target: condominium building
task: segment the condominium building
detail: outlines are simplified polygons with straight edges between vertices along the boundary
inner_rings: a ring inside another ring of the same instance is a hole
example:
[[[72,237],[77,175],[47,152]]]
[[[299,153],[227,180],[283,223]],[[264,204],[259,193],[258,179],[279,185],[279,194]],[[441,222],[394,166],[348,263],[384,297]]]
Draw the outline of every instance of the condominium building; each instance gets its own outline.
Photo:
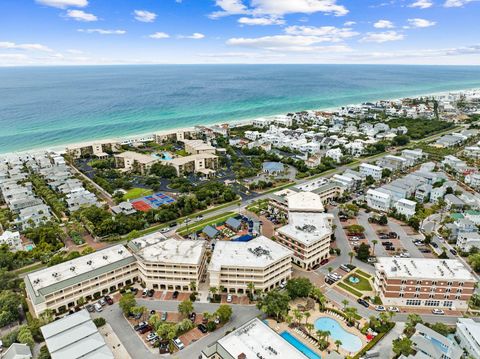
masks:
[[[396,202],[395,201],[394,207],[398,213],[403,215],[407,218],[409,218],[415,215],[416,211],[416,208],[417,202],[402,198]]]
[[[200,173],[206,177],[210,177],[215,174],[219,166],[218,156],[210,153],[201,153],[188,156],[174,158],[170,160],[161,160],[162,164],[172,166],[176,169],[178,177],[190,173]]]
[[[292,251],[287,249],[262,235],[247,242],[217,241],[213,252],[208,270],[210,283],[210,287],[214,287],[219,288],[221,285],[227,292],[232,293],[245,294],[249,289],[249,284],[253,283],[255,290],[263,292],[271,290],[290,279],[292,271]]]
[[[184,148],[185,146],[185,151],[191,155],[202,154],[215,154],[216,148],[207,143],[201,140],[183,140]]]
[[[368,189],[366,196],[366,199],[367,205],[371,208],[379,211],[386,212],[390,209],[392,198],[390,194],[377,190],[372,189]]]
[[[191,285],[197,287],[205,273],[206,263],[206,258],[205,243],[202,241],[167,239],[159,233],[155,233],[133,240],[128,243],[129,248],[133,250],[135,256],[137,257],[138,273],[141,279],[145,284],[147,288],[166,290],[190,291],[195,289]]]
[[[47,309],[51,309],[58,313],[62,313],[79,304],[80,297],[89,300],[94,299],[132,283],[138,278],[136,259],[123,245],[116,245],[88,255],[28,274],[25,278],[25,283],[28,301],[37,316]]]
[[[424,325],[419,322],[415,327],[415,332],[410,339],[411,339],[413,349],[418,353],[415,357],[451,359],[460,359],[463,355],[463,351],[453,339],[448,338]]]
[[[464,349],[468,354],[471,357],[475,359],[480,359],[480,323],[470,318],[458,318],[457,323],[457,329],[455,335],[459,342],[460,347]]]
[[[131,151],[127,151],[122,153],[114,155],[115,161],[115,166],[126,171],[131,171],[135,170],[140,172],[142,174],[146,174],[153,164],[159,161],[159,160],[151,156]]]
[[[458,259],[402,258],[378,257],[375,266],[376,272],[374,284],[377,294],[385,305],[405,307],[426,307],[468,309],[468,302],[473,293],[476,281],[470,272]]]
[[[239,359],[262,358],[289,359],[306,359],[307,357],[286,340],[258,318],[253,319],[203,350],[201,357],[203,359]]]
[[[75,145],[72,145],[66,148],[66,153],[74,158],[80,158],[86,156],[95,156],[99,158],[104,158],[108,157],[110,153],[114,152],[120,149],[119,143],[110,141],[100,141],[92,143],[87,143]]]
[[[359,167],[359,171],[361,175],[366,177],[370,176],[376,180],[380,180],[382,177],[382,168],[378,166],[367,163],[362,163]]]

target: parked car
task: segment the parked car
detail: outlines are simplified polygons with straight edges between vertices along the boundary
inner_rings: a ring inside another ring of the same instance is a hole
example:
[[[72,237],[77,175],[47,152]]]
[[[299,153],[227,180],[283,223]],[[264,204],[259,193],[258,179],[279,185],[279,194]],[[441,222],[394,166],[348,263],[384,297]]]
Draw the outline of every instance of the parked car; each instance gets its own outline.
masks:
[[[162,321],[166,321],[168,316],[168,313],[167,312],[163,312],[161,318]]]
[[[152,327],[149,325],[147,325],[145,326],[138,330],[138,331],[140,334],[144,334],[152,330]]]
[[[358,303],[366,308],[368,308],[370,306],[368,302],[365,300],[361,298],[360,297],[357,301]]]
[[[133,327],[135,331],[138,331],[147,326],[148,324],[148,323],[144,321],[139,323]]]
[[[162,228],[160,231],[160,233],[165,233],[171,230],[170,229],[169,227],[164,227],[166,228]]]
[[[178,291],[174,291],[172,297],[172,299],[177,299],[179,294],[179,292]]]
[[[95,309],[94,305],[90,304],[87,304],[85,308],[86,308],[88,312],[94,312],[95,310]]]
[[[339,268],[348,273],[352,270],[347,266],[348,265],[343,264],[339,267]]]
[[[105,299],[103,298],[102,298],[98,300],[98,304],[102,305],[100,306],[105,306],[107,303]]]
[[[376,257],[369,257],[367,260],[368,263],[376,263],[377,259],[376,261]]]
[[[284,289],[286,286],[286,282],[284,281],[282,281],[279,286],[280,289]]]
[[[109,296],[105,296],[105,298],[104,298],[108,305],[113,305],[113,303],[114,303],[112,298]]]
[[[326,278],[325,276],[325,283],[329,284],[330,285],[334,284],[337,281],[332,278],[327,276]]]
[[[419,250],[421,251],[419,252],[424,253],[431,253],[431,250],[430,250],[426,248],[423,248]]]
[[[138,313],[133,315],[134,319],[138,320],[142,317],[143,313]]]
[[[320,263],[320,265],[324,265],[328,263],[329,260],[327,259],[323,259]]]
[[[149,340],[149,342],[152,341],[157,340],[159,338],[158,334],[157,334],[153,332],[149,334],[148,334],[146,338],[148,342]]]
[[[400,312],[399,308],[394,306],[390,306],[386,309],[390,312]]]
[[[155,289],[151,289],[149,290],[147,295],[149,296],[147,297],[153,297],[155,291],[153,290]]]
[[[386,310],[384,306],[380,305],[376,305],[378,306],[375,306],[375,310],[377,311],[381,311],[382,312]]]
[[[177,222],[172,222],[169,226],[172,228],[176,226],[177,226]]]
[[[194,312],[192,312],[189,317],[189,319],[193,322],[195,322],[196,318],[196,313]]]
[[[200,331],[205,334],[206,332],[207,334],[207,329],[205,325],[204,324],[200,324],[197,326]]]
[[[97,303],[95,303],[94,307],[97,312],[102,312],[103,309],[101,304]]]
[[[438,244],[434,242],[432,242],[430,243],[432,247],[437,248],[438,248]]]
[[[147,297],[148,295],[148,289],[146,288],[144,288],[142,293],[142,297]]]
[[[384,246],[389,246],[393,245],[393,243],[389,241],[384,241],[380,243]]]
[[[455,256],[457,255],[457,251],[453,249],[450,249],[450,253]]]
[[[233,299],[232,295],[230,294],[228,294],[226,299],[227,303],[231,303]]]
[[[178,338],[174,338],[173,341],[174,345],[180,350],[184,349],[185,346],[184,345],[182,341]]]
[[[443,310],[435,308],[436,309],[432,309],[432,313],[435,315],[443,315],[446,313]]]

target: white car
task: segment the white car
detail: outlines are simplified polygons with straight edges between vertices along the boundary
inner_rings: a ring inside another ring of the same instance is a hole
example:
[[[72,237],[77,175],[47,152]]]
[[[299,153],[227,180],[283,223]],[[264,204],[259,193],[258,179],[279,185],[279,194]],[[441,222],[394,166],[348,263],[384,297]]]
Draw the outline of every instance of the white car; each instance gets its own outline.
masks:
[[[101,304],[97,303],[95,303],[94,307],[97,312],[102,312],[103,309]]]
[[[156,333],[152,332],[153,333],[148,334],[146,338],[147,341],[153,341],[159,338],[159,337]]]
[[[331,274],[331,276],[338,280],[339,280],[343,277],[342,276],[335,272]]]
[[[101,298],[98,302],[101,306],[105,306],[106,304],[106,302],[104,298]]]
[[[174,338],[173,341],[174,345],[180,350],[184,349],[185,346],[184,345],[182,341],[178,338]]]
[[[376,307],[375,305],[375,309],[376,311],[380,311],[382,312],[386,310],[384,306],[378,305]]]
[[[227,303],[231,303],[233,299],[232,295],[230,294],[228,294],[226,299]]]
[[[286,282],[284,281],[280,283],[279,287],[280,289],[284,289],[286,286]]]
[[[391,306],[386,309],[390,312],[398,312],[400,311],[398,307]]]
[[[169,231],[171,229],[168,227],[164,227],[166,228],[162,228],[160,231],[160,233],[165,233]]]
[[[432,312],[433,314],[438,315],[443,315],[446,313],[442,310],[438,309],[433,309]]]

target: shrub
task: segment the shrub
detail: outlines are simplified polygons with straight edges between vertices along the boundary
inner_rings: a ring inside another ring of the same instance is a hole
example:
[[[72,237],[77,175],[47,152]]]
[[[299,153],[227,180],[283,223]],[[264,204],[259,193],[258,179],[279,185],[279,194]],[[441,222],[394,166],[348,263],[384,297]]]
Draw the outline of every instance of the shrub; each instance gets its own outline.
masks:
[[[99,318],[94,318],[93,321],[97,328],[99,328],[105,325],[106,324],[106,320],[102,317],[97,317]]]

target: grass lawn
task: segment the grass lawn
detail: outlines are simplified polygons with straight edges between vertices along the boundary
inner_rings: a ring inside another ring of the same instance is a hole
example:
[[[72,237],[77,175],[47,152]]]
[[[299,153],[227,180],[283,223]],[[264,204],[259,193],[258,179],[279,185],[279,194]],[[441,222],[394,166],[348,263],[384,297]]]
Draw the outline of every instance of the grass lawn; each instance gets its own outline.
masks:
[[[46,265],[40,262],[27,266],[23,267],[13,271],[16,275],[24,274],[27,273],[35,271],[40,269],[46,267]]]
[[[152,194],[154,192],[150,189],[138,188],[133,188],[129,190],[128,190],[126,194],[123,196],[125,200],[130,200],[145,196]]]
[[[362,297],[363,295],[362,293],[356,290],[342,282],[338,282],[337,285],[341,288],[349,292],[355,296],[358,297]]]
[[[223,222],[234,215],[234,212],[227,212],[207,219],[199,222],[194,222],[189,225],[187,230],[186,226],[182,226],[182,230],[178,231],[179,234],[183,236],[190,234],[202,229],[206,226],[209,225],[213,225],[217,223]]]
[[[369,279],[373,278],[371,277],[373,276],[359,269],[356,269],[355,273]]]
[[[372,291],[372,287],[367,279],[359,275],[351,274],[342,280],[342,282],[348,286],[353,288],[359,291]],[[357,283],[351,283],[349,280],[350,277],[355,277],[361,280]]]

